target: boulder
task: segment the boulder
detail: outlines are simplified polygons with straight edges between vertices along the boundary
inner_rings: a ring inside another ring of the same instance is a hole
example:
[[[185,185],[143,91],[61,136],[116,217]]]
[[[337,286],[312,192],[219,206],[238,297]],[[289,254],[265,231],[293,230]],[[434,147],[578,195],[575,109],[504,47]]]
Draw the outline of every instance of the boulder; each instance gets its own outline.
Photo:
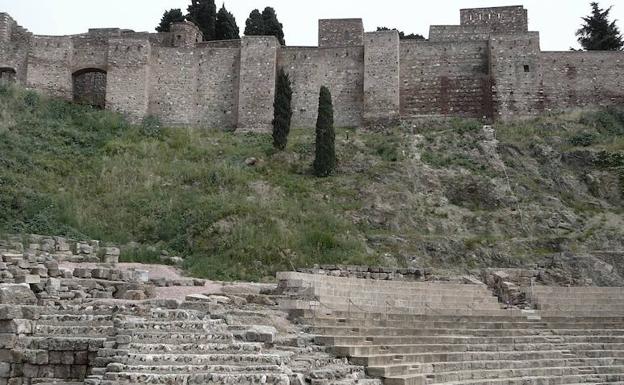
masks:
[[[247,330],[245,334],[245,339],[250,342],[255,342],[272,343],[277,335],[277,331],[274,327],[270,326],[260,325],[254,325]]]
[[[28,284],[0,284],[0,303],[3,304],[26,305],[37,305],[37,299]]]

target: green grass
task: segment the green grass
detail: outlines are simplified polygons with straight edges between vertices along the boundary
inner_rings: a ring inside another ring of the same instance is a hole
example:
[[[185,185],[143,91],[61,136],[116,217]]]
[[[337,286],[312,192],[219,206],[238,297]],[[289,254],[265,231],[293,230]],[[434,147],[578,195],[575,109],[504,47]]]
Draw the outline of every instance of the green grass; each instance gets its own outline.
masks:
[[[603,203],[597,205],[587,193],[568,188],[561,177],[582,179],[588,171],[621,172],[624,135],[620,135],[621,116],[612,110],[543,117],[531,121],[494,125],[502,147],[516,152],[499,151],[518,201],[505,190],[508,176],[493,168],[481,145],[484,138],[480,121],[455,119],[445,122],[423,123],[413,130],[397,128],[374,132],[338,128],[336,140],[339,167],[331,178],[315,178],[311,172],[314,150],[314,131],[293,128],[286,152],[273,151],[271,134],[243,134],[187,128],[167,128],[151,116],[139,125],[129,125],[120,115],[63,102],[11,87],[0,87],[0,233],[58,235],[81,239],[97,239],[122,246],[122,261],[159,263],[161,250],[185,257],[185,268],[192,276],[226,280],[270,280],[276,271],[321,264],[356,264],[409,266],[413,257],[425,265],[460,269],[482,266],[516,266],[543,252],[542,247],[516,249],[513,245],[519,238],[527,245],[559,236],[556,230],[547,230],[551,211],[576,212],[581,227],[590,215],[622,212]],[[564,164],[543,162],[532,154],[536,145],[550,145],[557,152],[592,150],[602,153],[591,170],[578,170]],[[604,232],[596,228],[583,242],[601,241]],[[510,210],[522,213],[525,229]],[[246,166],[246,159],[257,158],[256,166]],[[561,207],[551,205],[553,197],[562,203]],[[479,258],[466,259],[467,251]]]
[[[147,245],[156,245],[173,253],[188,256],[187,267],[196,276],[224,279],[265,279],[279,270],[322,263],[376,263],[376,258],[366,252],[365,244],[354,224],[344,217],[343,211],[357,209],[351,186],[341,182],[340,170],[335,178],[317,179],[308,172],[312,161],[313,130],[294,130],[287,153],[273,154],[270,134],[237,134],[189,129],[162,128],[153,118],[139,126],[131,126],[116,114],[40,97],[36,94],[12,88],[3,88],[0,92],[0,166],[0,205],[0,230],[10,233],[34,233],[66,236],[124,244],[132,241]],[[129,261],[157,262],[157,256],[143,250],[135,250],[122,258]],[[255,157],[261,160],[259,165],[251,167],[244,164],[247,157]],[[386,152],[371,147],[370,153],[379,153],[379,158],[394,158]],[[339,129],[338,139],[355,133]]]

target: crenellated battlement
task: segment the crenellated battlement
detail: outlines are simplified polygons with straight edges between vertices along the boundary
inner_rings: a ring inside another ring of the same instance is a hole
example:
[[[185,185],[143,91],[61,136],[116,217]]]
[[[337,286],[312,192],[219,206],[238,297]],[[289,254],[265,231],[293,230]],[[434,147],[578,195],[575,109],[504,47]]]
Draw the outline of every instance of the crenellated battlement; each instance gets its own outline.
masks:
[[[315,126],[319,87],[330,86],[334,103],[336,124],[340,126],[376,125],[417,117],[467,117],[491,120],[531,116],[547,111],[593,105],[606,105],[624,102],[624,76],[619,69],[624,61],[624,53],[582,52],[541,52],[539,34],[528,30],[528,11],[522,6],[461,9],[459,25],[431,25],[428,40],[400,40],[396,31],[365,32],[362,19],[319,19],[318,47],[284,47],[273,37],[247,37],[237,40],[203,42],[200,30],[191,22],[173,23],[170,33],[150,33],[114,28],[90,29],[87,33],[69,36],[34,36],[20,26],[6,13],[0,13],[0,75],[3,81],[16,81],[44,92],[71,100],[88,100],[91,104],[120,111],[136,122],[152,114],[168,125],[188,125],[220,129],[271,130],[276,69],[283,67],[293,81],[293,125],[300,127]]]

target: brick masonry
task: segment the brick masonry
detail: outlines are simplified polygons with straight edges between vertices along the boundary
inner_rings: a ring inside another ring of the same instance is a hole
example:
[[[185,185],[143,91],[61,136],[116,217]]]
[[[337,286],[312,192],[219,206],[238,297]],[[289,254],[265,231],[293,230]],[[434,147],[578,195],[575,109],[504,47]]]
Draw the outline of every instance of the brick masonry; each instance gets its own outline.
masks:
[[[36,36],[23,29],[7,13],[0,13],[0,80],[17,82],[49,94],[122,112],[134,122],[152,114],[170,125],[195,126],[210,129],[269,131],[272,122],[275,74],[279,67],[285,68],[293,82],[293,125],[301,127],[315,126],[319,88],[325,84],[333,93],[336,125],[349,127],[423,116],[452,116],[499,119],[533,116],[543,112],[578,107],[615,104],[624,102],[624,52],[541,52],[539,33],[529,31],[527,10],[520,6],[460,10],[461,25],[431,26],[428,41],[400,41],[395,31],[365,33],[361,19],[319,20],[319,47],[283,47],[272,37],[245,37],[240,40],[201,42],[201,32],[191,23],[175,23],[170,33],[141,33],[120,29],[90,29],[86,34],[67,36]]]

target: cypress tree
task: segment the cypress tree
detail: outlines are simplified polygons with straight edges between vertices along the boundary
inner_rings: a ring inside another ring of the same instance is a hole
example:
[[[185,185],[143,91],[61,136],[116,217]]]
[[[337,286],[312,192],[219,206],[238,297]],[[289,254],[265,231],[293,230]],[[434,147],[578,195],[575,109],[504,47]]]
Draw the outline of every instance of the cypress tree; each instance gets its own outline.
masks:
[[[239,30],[234,15],[226,10],[225,6],[223,5],[216,15],[215,32],[215,39],[219,40],[240,39]]]
[[[155,28],[157,32],[170,32],[171,24],[175,22],[181,22],[185,21],[185,17],[180,9],[171,9],[164,12],[159,25]]]
[[[576,33],[579,42],[585,50],[608,50],[612,51],[621,50],[624,45],[620,32],[615,21],[609,21],[609,15],[612,7],[605,10],[601,9],[596,1],[591,3],[592,11],[591,15],[583,18],[584,24]]]
[[[319,177],[326,177],[330,175],[335,168],[336,163],[335,146],[335,137],[332,100],[331,94],[328,88],[323,86],[320,91],[318,113],[316,128],[316,138],[315,159],[313,165],[314,174]]]
[[[292,91],[290,78],[283,68],[280,68],[277,75],[276,86],[276,90],[274,102],[273,136],[273,147],[279,150],[284,150],[286,147],[291,124],[292,112]]]
[[[281,45],[285,45],[285,42],[282,23],[280,23],[277,17],[275,10],[271,7],[266,7],[263,12],[262,15],[264,26],[264,31],[263,35],[271,35],[277,38]]]
[[[216,25],[216,6],[214,0],[192,0],[191,4],[188,8],[188,14],[187,19],[197,25],[203,34],[204,41],[215,40],[216,32],[215,23]]]
[[[247,36],[260,36],[264,34],[264,21],[262,15],[258,9],[254,9],[250,14],[246,21],[246,25],[244,33]]]

